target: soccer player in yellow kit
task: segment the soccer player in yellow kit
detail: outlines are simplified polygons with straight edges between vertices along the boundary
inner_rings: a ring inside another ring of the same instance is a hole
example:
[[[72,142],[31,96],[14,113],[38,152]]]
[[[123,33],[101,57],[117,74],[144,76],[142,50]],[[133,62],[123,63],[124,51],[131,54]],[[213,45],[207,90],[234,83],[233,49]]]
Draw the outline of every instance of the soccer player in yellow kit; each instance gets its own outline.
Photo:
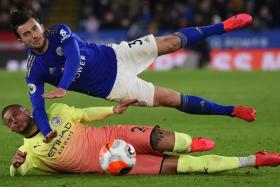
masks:
[[[43,171],[57,173],[61,172],[76,173],[103,173],[99,163],[98,155],[102,146],[114,139],[122,139],[133,145],[137,154],[137,161],[135,166],[128,174],[168,174],[198,172],[209,173],[235,169],[244,167],[278,166],[280,163],[280,155],[277,153],[270,153],[263,151],[244,157],[228,157],[213,155],[208,155],[196,157],[185,154],[189,152],[202,151],[206,151],[214,148],[214,142],[207,138],[192,138],[187,134],[163,130],[157,126],[143,126],[129,125],[125,126],[119,125],[115,126],[91,127],[82,125],[81,122],[89,122],[104,119],[113,114],[120,114],[124,112],[130,104],[135,104],[137,100],[131,100],[123,101],[113,107],[95,107],[80,109],[63,104],[53,104],[47,111],[52,130],[57,132],[58,136],[53,139],[50,143],[44,143],[44,137],[39,130],[29,110],[17,104],[5,107],[2,111],[2,118],[4,123],[14,132],[24,136],[24,144],[17,151],[10,168],[10,175],[24,175],[32,168],[37,168]],[[164,151],[175,152],[180,154],[170,156],[164,155]]]

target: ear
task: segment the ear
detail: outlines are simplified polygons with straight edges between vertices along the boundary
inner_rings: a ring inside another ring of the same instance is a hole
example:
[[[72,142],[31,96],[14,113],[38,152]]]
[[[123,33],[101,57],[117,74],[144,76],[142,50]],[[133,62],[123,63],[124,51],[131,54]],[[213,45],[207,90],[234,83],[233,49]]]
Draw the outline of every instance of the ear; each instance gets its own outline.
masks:
[[[43,32],[45,32],[45,28],[43,24],[39,25],[41,26]]]

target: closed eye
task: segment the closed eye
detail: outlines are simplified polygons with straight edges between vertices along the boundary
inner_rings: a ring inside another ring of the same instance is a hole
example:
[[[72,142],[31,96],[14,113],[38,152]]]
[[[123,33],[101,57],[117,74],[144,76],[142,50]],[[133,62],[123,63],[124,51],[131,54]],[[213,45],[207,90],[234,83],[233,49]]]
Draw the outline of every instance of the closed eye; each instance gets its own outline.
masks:
[[[26,32],[25,32],[22,34],[23,36],[28,37],[31,33],[32,32],[28,31]]]
[[[12,122],[12,120],[11,117],[8,121],[8,125],[9,127]]]
[[[38,27],[37,25],[34,25],[32,28],[33,31],[36,31]]]

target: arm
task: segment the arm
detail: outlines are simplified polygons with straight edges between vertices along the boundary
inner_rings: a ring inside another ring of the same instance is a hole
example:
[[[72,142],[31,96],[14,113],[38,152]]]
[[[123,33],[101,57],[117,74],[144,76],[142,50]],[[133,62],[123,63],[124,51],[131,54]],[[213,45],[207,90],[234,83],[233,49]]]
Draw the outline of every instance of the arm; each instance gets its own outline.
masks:
[[[26,79],[28,86],[30,90],[30,99],[32,104],[33,110],[33,116],[36,123],[36,124],[46,139],[42,140],[46,143],[50,142],[53,138],[57,136],[57,135],[56,131],[52,131],[52,130],[48,121],[48,118],[45,109],[45,103],[43,98],[42,95],[44,91],[44,83],[34,83],[31,81],[27,79]]]
[[[76,120],[83,122],[88,122],[95,121],[103,119],[105,119],[110,116],[114,114],[121,114],[126,111],[129,105],[135,104],[138,102],[137,99],[129,99],[131,100],[122,101],[117,105],[113,107],[93,107],[81,109],[75,109],[78,111],[73,113],[75,115],[73,115]]]
[[[10,176],[14,176],[19,175],[23,176],[24,175],[32,168],[33,168],[32,164],[26,159],[27,155],[27,153],[26,152],[22,152],[19,150],[17,150],[17,151],[12,162],[12,165],[10,167]]]
[[[33,114],[34,120],[35,120],[38,127],[44,136],[45,136],[52,131],[49,124],[47,115],[45,109],[45,103],[43,97],[41,96],[44,92],[44,83],[35,83],[29,80],[27,80],[28,87],[30,88],[30,98],[32,105],[33,110]]]
[[[74,78],[80,63],[80,52],[78,44],[74,37],[72,35],[70,28],[65,25],[63,25],[60,31],[59,39],[62,45],[63,52],[66,59],[64,68],[64,72],[62,77],[59,83],[57,88],[50,92],[43,95],[44,98],[60,98],[65,96],[67,90],[71,84]]]
[[[83,122],[89,122],[96,121],[100,120],[105,119],[114,114],[113,109],[113,107],[88,107],[90,108],[86,108],[80,109],[80,121]]]
[[[58,87],[67,90],[70,85],[75,77],[75,75],[79,66],[80,62],[80,52],[79,47],[77,41],[72,37],[70,37],[62,43],[62,47],[66,60],[64,68],[64,72],[62,77],[58,85]]]

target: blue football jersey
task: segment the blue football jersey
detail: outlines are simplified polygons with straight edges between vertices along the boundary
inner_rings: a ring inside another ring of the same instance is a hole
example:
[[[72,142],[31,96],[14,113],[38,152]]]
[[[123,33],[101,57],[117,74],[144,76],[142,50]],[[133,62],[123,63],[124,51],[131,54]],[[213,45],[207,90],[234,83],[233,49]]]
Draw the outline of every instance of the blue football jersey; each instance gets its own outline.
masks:
[[[44,92],[44,83],[48,83],[58,87],[90,95],[92,96],[106,98],[112,89],[116,78],[117,66],[116,54],[112,48],[108,46],[85,42],[74,33],[70,29],[66,24],[59,24],[46,30],[45,34],[48,39],[49,43],[47,51],[42,54],[36,54],[30,48],[28,51],[26,78],[26,82],[30,90],[30,97],[33,108],[33,116],[41,131],[45,135],[51,131],[46,115],[44,99],[42,95]]]

